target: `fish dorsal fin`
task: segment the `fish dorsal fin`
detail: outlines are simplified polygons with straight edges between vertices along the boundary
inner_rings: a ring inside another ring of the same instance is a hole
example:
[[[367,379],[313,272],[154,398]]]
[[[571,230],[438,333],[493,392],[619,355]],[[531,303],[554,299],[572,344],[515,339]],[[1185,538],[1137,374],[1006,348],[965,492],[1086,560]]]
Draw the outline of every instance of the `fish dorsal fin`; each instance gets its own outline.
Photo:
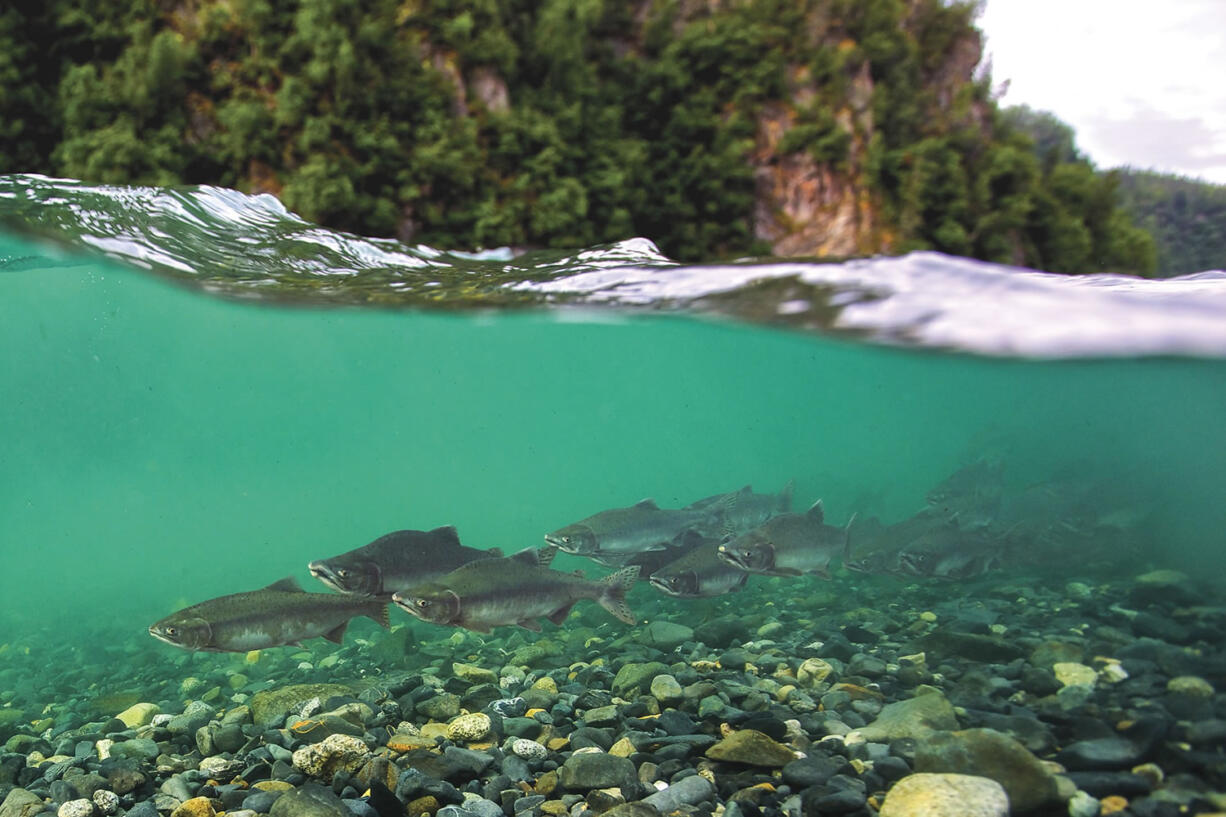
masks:
[[[752,484],[747,484],[740,489],[737,493],[742,496],[748,496],[752,494]]]
[[[452,544],[458,547],[461,543],[455,525],[444,525],[436,528],[428,532],[433,536],[440,539],[446,540],[448,544]]]
[[[640,509],[651,510],[660,510],[656,502],[653,498],[646,498],[636,503],[633,507]]]
[[[529,566],[544,569],[548,568],[557,552],[557,546],[548,546],[541,548],[529,548],[519,551],[508,558],[522,563]]]
[[[795,479],[790,479],[779,493],[779,500],[778,509],[783,512],[791,511]]]
[[[489,548],[486,552],[492,557],[501,557],[505,556],[505,555],[501,548],[493,547],[495,548]]]
[[[288,576],[275,582],[262,589],[276,591],[289,592],[306,593],[304,591],[293,576]]]
[[[824,523],[824,509],[822,500],[818,499],[806,512],[806,516],[819,523]]]

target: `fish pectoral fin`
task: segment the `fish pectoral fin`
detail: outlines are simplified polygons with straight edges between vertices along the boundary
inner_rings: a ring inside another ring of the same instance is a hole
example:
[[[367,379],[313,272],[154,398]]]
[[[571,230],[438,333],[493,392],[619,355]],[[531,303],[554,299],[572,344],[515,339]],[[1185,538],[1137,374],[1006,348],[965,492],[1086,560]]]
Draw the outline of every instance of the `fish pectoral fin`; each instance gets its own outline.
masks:
[[[345,621],[322,636],[333,643],[340,644],[343,642],[344,635],[349,622]]]
[[[560,626],[568,616],[574,605],[573,601],[554,611],[547,616],[547,619],[554,624]]]
[[[518,626],[519,626],[534,632],[541,632],[542,627],[539,621],[535,619],[525,619],[517,622]]]
[[[304,591],[293,576],[287,576],[269,585],[262,589],[276,591],[289,592],[306,593]]]

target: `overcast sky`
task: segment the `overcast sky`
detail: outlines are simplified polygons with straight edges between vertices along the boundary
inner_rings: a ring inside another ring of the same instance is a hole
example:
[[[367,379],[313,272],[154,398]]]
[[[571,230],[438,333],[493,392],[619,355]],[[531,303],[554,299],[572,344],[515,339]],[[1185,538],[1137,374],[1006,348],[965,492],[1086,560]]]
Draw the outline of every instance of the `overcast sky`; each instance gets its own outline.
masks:
[[[990,58],[994,86],[1008,81],[1008,91],[1001,101],[1003,105],[1023,104],[1051,112],[1075,129],[1078,147],[1101,169],[1125,165],[1187,175],[1226,185],[1226,0],[987,0],[978,24],[987,36],[985,55]]]

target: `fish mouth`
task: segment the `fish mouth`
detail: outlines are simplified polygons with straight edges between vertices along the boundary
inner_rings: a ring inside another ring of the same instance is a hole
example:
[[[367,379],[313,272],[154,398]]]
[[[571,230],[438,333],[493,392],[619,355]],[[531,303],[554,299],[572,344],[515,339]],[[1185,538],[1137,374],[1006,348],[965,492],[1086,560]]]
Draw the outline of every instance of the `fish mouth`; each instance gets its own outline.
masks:
[[[665,579],[654,576],[648,577],[648,582],[659,591],[669,595],[677,595],[669,583]]]
[[[319,580],[332,589],[339,591],[343,591],[336,575],[326,564],[321,561],[312,561],[308,566],[308,570],[313,577]]]
[[[748,570],[745,561],[742,559],[740,554],[724,545],[720,545],[717,552],[719,558],[728,563],[743,570]]]
[[[547,545],[555,547],[565,552],[573,554],[577,552],[572,542],[567,541],[566,537],[558,536],[551,534],[545,534],[544,539]]]

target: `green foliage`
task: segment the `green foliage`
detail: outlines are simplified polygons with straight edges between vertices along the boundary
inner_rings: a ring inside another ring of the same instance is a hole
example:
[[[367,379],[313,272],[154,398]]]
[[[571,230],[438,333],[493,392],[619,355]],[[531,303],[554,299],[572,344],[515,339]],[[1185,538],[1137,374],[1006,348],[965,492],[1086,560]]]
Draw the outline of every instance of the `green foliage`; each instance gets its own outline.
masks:
[[[794,121],[775,152],[803,152],[872,204],[880,251],[926,248],[1072,272],[1153,269],[1153,248],[1116,205],[1117,179],[1096,173],[1074,150],[1071,129],[1044,113],[996,111],[986,78],[971,77],[979,41],[971,23],[977,4],[963,0],[760,0],[702,5],[676,0],[333,0],[194,0],[190,3],[49,0],[0,12],[0,172],[35,171],[115,183],[208,183],[277,194],[297,213],[333,227],[450,247],[501,245],[575,247],[646,235],[672,256],[691,261],[768,251],[754,235],[755,167],[764,165],[763,112],[784,110]]]
[[[1121,209],[1153,235],[1157,248],[1157,268],[1160,275],[1168,276],[1226,268],[1226,186],[1210,184],[1192,179],[1145,171],[1129,171],[1119,174]]]

